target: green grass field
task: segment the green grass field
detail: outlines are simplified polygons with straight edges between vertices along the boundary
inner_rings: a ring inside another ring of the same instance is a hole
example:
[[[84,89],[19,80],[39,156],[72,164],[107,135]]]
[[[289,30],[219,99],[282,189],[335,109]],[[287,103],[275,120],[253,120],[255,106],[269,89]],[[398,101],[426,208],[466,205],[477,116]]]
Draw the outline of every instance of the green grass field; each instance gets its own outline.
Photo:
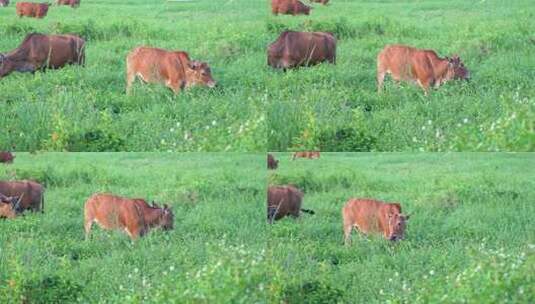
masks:
[[[270,73],[267,85],[270,102],[268,106],[268,151],[315,149],[329,151],[535,151],[535,88],[533,80],[535,76],[535,38],[533,34],[535,10],[532,1],[467,1],[463,0],[443,1],[374,1],[334,0],[326,7],[317,4],[309,17],[269,17],[267,27],[273,38],[283,28],[333,32],[339,39],[336,66],[327,65],[285,73]],[[436,50],[442,56],[458,53],[472,73],[471,83],[449,83],[425,97],[419,88],[407,83],[398,88],[389,80],[384,95],[378,95],[376,85],[376,55],[385,45],[394,43],[408,44],[416,47]]]
[[[45,33],[77,33],[86,39],[87,66],[83,68],[73,67],[34,75],[15,73],[0,80],[0,113],[4,132],[0,133],[0,144],[13,147],[18,151],[48,150],[63,151],[256,151],[265,150],[266,144],[265,82],[266,74],[264,50],[269,35],[265,32],[266,11],[253,1],[246,0],[217,3],[207,0],[180,3],[161,1],[89,1],[82,2],[79,9],[52,6],[46,19],[17,18],[14,4],[0,10],[0,52],[6,52],[18,46],[27,33],[35,31]],[[164,86],[153,85],[147,86],[136,85],[132,96],[125,95],[125,58],[129,51],[140,44],[188,51],[192,59],[207,61],[212,68],[213,76],[221,86],[213,90],[198,87],[176,97]]]
[[[289,160],[290,154],[278,153],[279,169],[270,173],[270,184],[294,184],[305,191],[303,207],[315,210],[315,215],[304,215],[298,220],[284,219],[266,230],[267,251],[270,257],[273,276],[283,282],[282,293],[293,303],[533,303],[535,299],[535,224],[533,217],[535,210],[534,171],[526,169],[535,167],[533,155],[523,154],[322,154],[320,160]],[[393,246],[379,237],[364,238],[353,234],[353,245],[348,248],[343,246],[341,208],[350,197],[369,197],[401,203],[404,212],[412,214],[408,227],[406,240]]]
[[[19,154],[14,165],[0,167],[0,179],[33,178],[47,184],[45,214],[31,214],[12,220],[0,220],[0,303],[52,303],[319,303],[461,303],[532,303],[535,297],[534,173],[526,169],[534,166],[533,156],[525,154],[325,154],[318,160],[289,161],[289,154],[279,152],[280,168],[266,175],[264,154],[213,153],[155,154],[101,153],[95,154]],[[171,203],[175,213],[175,229],[170,232],[154,231],[134,244],[122,232],[108,232],[94,227],[92,240],[84,241],[82,209],[84,202],[91,194],[100,191],[111,191],[118,194]],[[343,247],[340,210],[347,198],[363,196],[401,202],[405,211],[412,214],[405,241],[392,245],[378,237],[361,238],[355,234],[352,247]],[[294,183],[305,191],[304,207],[316,210],[316,215],[305,215],[296,220],[284,219],[271,226],[266,223],[265,197],[266,177],[272,183]]]
[[[178,303],[191,302],[202,295],[210,298],[233,299],[248,298],[244,288],[252,288],[258,281],[249,281],[247,265],[240,261],[260,254],[266,244],[257,241],[259,227],[263,227],[266,173],[264,155],[228,153],[154,154],[98,153],[94,154],[18,154],[15,165],[0,167],[0,179],[33,178],[43,182],[47,188],[45,196],[45,214],[31,214],[12,220],[0,220],[0,303],[109,303],[174,302]],[[141,197],[171,204],[175,214],[175,228],[169,233],[156,230],[135,244],[123,233],[104,231],[94,226],[91,241],[84,241],[83,207],[86,200],[93,192],[111,192],[129,197]],[[208,266],[212,272],[205,273]]]
[[[74,67],[34,75],[16,73],[0,80],[0,118],[7,131],[0,133],[0,144],[19,151],[49,150],[88,151],[266,151],[283,151],[314,148],[329,151],[535,151],[535,107],[533,79],[535,75],[534,8],[530,0],[506,1],[374,1],[334,0],[327,6],[316,5],[310,16],[271,16],[268,0],[199,0],[187,2],[147,1],[138,0],[117,1],[84,1],[79,9],[53,6],[44,20],[16,17],[14,4],[0,10],[0,51],[5,52],[17,47],[27,33],[34,31],[46,33],[76,33],[87,39],[87,67]],[[442,55],[458,53],[472,72],[471,83],[450,83],[424,97],[420,89],[411,85],[403,85],[399,88],[389,82],[383,95],[376,94],[375,79],[376,54],[387,43],[402,43],[435,50]],[[136,86],[132,96],[125,96],[125,56],[132,48],[142,44],[188,51],[192,58],[207,61],[213,69],[213,75],[221,86],[213,90],[200,88],[175,96],[161,85]],[[282,73],[266,66],[266,48],[284,29],[324,31],[332,31],[339,38],[337,65],[324,65]]]

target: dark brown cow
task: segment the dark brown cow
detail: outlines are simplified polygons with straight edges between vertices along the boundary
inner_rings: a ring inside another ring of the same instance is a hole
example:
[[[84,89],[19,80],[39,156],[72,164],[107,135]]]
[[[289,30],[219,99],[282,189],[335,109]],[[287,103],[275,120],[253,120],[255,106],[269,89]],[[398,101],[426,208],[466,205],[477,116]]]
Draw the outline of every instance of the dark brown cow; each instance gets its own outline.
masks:
[[[89,238],[91,229],[93,222],[96,222],[101,228],[109,230],[123,230],[134,240],[145,235],[152,229],[161,227],[165,230],[169,230],[173,229],[173,222],[174,216],[172,210],[166,205],[161,208],[155,204],[151,207],[144,199],[129,199],[110,194],[95,194],[86,201],[84,213],[85,217],[84,224],[86,239]]]
[[[384,79],[387,74],[391,74],[392,78],[396,82],[404,81],[417,83],[423,90],[427,96],[430,85],[437,88],[442,84],[452,79],[458,79],[469,80],[471,74],[458,56],[440,58],[435,51],[414,48],[409,46],[399,45],[388,45],[377,55],[377,76],[378,92],[382,91]]]
[[[301,208],[302,203],[302,199],[304,195],[300,190],[293,186],[288,185],[286,186],[271,186],[268,188],[267,201],[267,219],[271,224],[274,220],[278,220],[289,215],[295,218],[299,217],[301,211],[312,214],[314,214],[314,211]]]
[[[292,156],[292,160],[294,160],[297,158],[317,159],[321,158],[320,157],[320,152],[318,151],[302,151],[300,152],[294,152]]]
[[[20,181],[0,181],[0,193],[6,196],[11,197],[20,197],[20,202],[19,207],[17,211],[22,213],[24,210],[39,211],[44,212],[44,187],[40,184],[33,181],[24,180]]]
[[[18,48],[6,54],[0,54],[0,79],[15,71],[22,72],[34,72],[38,70],[44,70],[48,68],[55,69],[61,68],[68,64],[76,64],[83,65],[85,62],[85,50],[84,48],[85,42],[82,38],[72,35],[48,35],[33,33],[26,36],[24,40]]]
[[[11,152],[7,151],[0,151],[0,163],[6,163],[8,164],[13,163],[15,156]]]
[[[197,85],[205,86],[212,88],[216,86],[216,82],[212,77],[210,68],[207,63],[194,60],[190,60],[189,56],[186,52],[180,51],[168,51],[163,49],[148,47],[137,47],[129,53],[126,60],[127,70],[127,93],[137,76],[145,83],[163,83],[177,94],[182,89]]]
[[[271,170],[277,169],[279,161],[275,159],[275,157],[270,153],[268,153],[267,156],[267,165],[268,169],[273,169]]]
[[[67,5],[73,7],[71,8],[76,8],[80,6],[80,0],[57,0],[56,4],[59,5]]]
[[[319,32],[305,32],[285,31],[279,36],[277,40],[270,45],[268,49],[268,65],[274,68],[285,69],[301,66],[310,66],[318,64],[322,62],[336,63],[336,39],[331,33]]]
[[[47,14],[50,4],[48,3],[40,3],[22,2],[18,2],[16,5],[16,14],[20,17],[26,16],[27,17],[44,18]]]
[[[9,4],[9,0],[0,0],[0,7],[7,7]]]
[[[329,1],[330,0],[310,0],[310,2],[316,3],[320,3],[324,5],[327,5]]]
[[[3,195],[5,194],[0,193],[0,218],[13,218],[17,216],[20,212],[20,205],[22,197],[10,197]]]
[[[388,240],[395,241],[403,239],[406,226],[409,216],[402,214],[400,203],[387,203],[372,199],[350,199],[342,209],[344,239],[346,245],[350,243],[350,235],[354,227],[366,235],[370,233],[379,233],[383,234],[384,238]]]
[[[272,0],[271,5],[273,14],[278,15],[276,14],[298,15],[300,14],[309,15],[310,11],[312,7],[306,5],[298,0]]]

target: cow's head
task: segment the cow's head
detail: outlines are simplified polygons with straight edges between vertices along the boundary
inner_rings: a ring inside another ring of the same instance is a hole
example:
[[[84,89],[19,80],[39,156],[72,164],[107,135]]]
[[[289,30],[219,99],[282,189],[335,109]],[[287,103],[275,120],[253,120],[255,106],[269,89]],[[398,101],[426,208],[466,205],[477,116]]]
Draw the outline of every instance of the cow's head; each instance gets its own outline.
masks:
[[[12,71],[12,64],[8,57],[7,58],[4,54],[0,54],[0,78],[4,77]]]
[[[455,55],[454,56],[450,58],[446,58],[448,59],[449,71],[450,69],[449,74],[451,74],[450,79],[452,78],[458,80],[469,80],[470,78],[470,74],[469,70],[465,67],[463,62],[462,61],[459,56]]]
[[[388,214],[388,222],[389,230],[390,234],[388,236],[388,240],[392,241],[396,241],[404,239],[404,235],[406,227],[406,224],[410,216],[411,215],[405,215],[401,213],[394,212]]]
[[[173,227],[174,221],[174,215],[170,207],[166,204],[164,204],[162,209],[161,207],[161,213],[159,225],[165,230],[172,230],[174,226]]]
[[[217,84],[215,80],[213,79],[211,74],[211,70],[207,63],[194,60],[189,62],[186,71],[186,86],[188,87],[196,85],[206,86],[210,88],[214,88]]]
[[[305,15],[309,15],[311,10],[314,8],[306,5],[303,5],[302,7],[302,11]]]
[[[21,202],[22,196],[18,196],[8,197],[2,194],[0,194],[0,217],[13,218],[19,214],[22,213],[23,209],[21,205]]]

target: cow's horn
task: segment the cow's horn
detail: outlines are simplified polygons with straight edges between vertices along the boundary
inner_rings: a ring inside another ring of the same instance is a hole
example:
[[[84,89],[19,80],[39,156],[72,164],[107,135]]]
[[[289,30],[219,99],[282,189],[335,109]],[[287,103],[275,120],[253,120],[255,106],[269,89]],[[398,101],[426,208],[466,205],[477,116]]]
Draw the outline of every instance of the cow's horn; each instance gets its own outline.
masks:
[[[18,199],[16,203],[14,208],[16,212],[18,212],[20,208],[20,203],[22,199],[23,195],[21,195]]]

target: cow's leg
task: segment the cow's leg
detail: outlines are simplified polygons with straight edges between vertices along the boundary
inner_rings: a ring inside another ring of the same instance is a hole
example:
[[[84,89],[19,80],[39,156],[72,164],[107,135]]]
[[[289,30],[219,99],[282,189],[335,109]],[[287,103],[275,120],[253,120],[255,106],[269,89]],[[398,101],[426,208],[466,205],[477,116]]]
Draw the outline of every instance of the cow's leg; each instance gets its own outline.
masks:
[[[418,78],[417,82],[419,86],[423,89],[425,97],[426,96],[428,96],[429,86],[429,81],[423,80],[423,81],[419,79]]]
[[[134,71],[128,67],[127,69],[126,84],[126,91],[128,95],[131,93],[131,87],[134,81],[135,81],[136,75],[135,71]]]
[[[85,239],[88,240],[90,236],[91,228],[92,228],[93,220],[92,218],[88,218],[86,217],[84,225],[85,233]]]
[[[180,82],[176,81],[173,81],[169,80],[166,82],[166,86],[171,89],[174,93],[174,94],[178,94],[181,90],[181,87]]]
[[[346,245],[350,245],[351,243],[351,234],[353,227],[354,226],[350,223],[348,223],[344,222],[344,228],[343,226],[344,234],[344,244]]]
[[[378,67],[377,74],[377,87],[378,93],[381,93],[383,89],[384,81],[384,79],[386,75],[386,71],[383,70]]]

